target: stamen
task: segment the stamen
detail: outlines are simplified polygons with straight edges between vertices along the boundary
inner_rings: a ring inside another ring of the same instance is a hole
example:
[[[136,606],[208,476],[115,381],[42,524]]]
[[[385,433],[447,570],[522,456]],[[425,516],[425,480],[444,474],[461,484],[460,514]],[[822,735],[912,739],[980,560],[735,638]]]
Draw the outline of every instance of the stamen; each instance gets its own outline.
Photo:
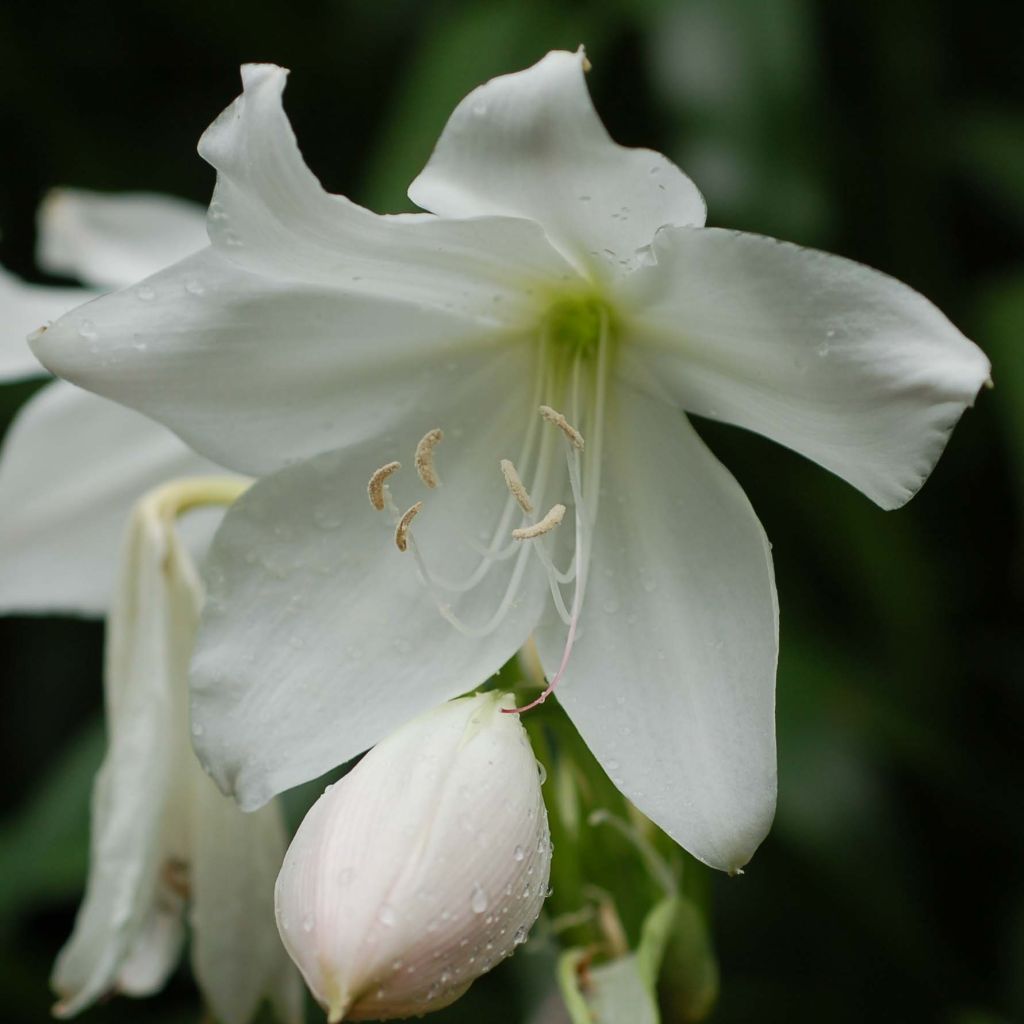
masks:
[[[401,463],[393,461],[380,467],[372,474],[367,487],[369,499],[372,505],[377,510],[382,512],[385,508],[385,502],[384,489],[386,480],[396,471],[401,468]]]
[[[567,420],[563,414],[546,405],[542,405],[539,410],[543,418],[561,429],[576,450],[583,451],[584,447],[584,437]]]
[[[541,520],[534,524],[513,530],[512,537],[516,540],[524,540],[533,539],[549,532],[559,525],[562,521],[567,508],[561,504],[555,504]]]
[[[513,463],[507,459],[501,459],[500,465],[507,487],[523,511],[528,514],[533,512],[534,507],[527,491]]]
[[[423,501],[416,501],[401,517],[396,527],[395,534],[395,542],[400,552],[405,552],[408,546],[409,532],[412,521],[419,512],[423,505]]]
[[[415,457],[415,463],[416,469],[424,485],[432,489],[437,487],[440,482],[433,464],[433,452],[436,447],[443,439],[443,430],[435,428],[424,435],[416,446]]]

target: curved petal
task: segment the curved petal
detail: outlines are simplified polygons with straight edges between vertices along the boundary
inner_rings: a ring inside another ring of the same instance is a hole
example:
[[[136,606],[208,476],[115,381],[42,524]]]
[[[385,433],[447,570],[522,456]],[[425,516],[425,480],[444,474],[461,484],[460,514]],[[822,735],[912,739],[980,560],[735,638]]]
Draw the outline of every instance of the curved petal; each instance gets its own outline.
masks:
[[[94,788],[88,885],[71,937],[58,956],[52,982],[61,998],[53,1013],[71,1017],[124,980],[133,991],[147,991],[162,981],[176,932],[159,910],[163,903],[173,907],[180,898],[169,872],[181,859],[182,828],[175,812],[177,765],[189,742],[183,685],[200,602],[198,577],[176,535],[156,518],[152,510],[139,506],[134,513],[122,553],[117,599],[108,620],[105,687],[109,742]]]
[[[535,318],[534,306],[526,292],[531,285],[571,274],[570,268],[547,243],[539,226],[528,221],[492,217],[460,223],[427,216],[379,216],[340,196],[327,194],[304,162],[281,103],[288,71],[272,65],[247,65],[242,68],[243,93],[209,128],[200,142],[200,154],[219,172],[209,218],[210,238],[233,261],[251,271],[339,288],[350,294],[374,295],[465,312],[507,324]]]
[[[242,813],[234,802],[223,795],[196,764],[192,784],[192,857],[190,877],[192,900],[192,967],[205,1000],[217,1020],[227,1024],[249,1024],[264,999],[272,999],[282,1011],[279,1019],[294,1024],[302,1018],[302,991],[300,979],[281,942],[274,917],[274,887],[288,841],[279,803],[273,803],[250,814]]]
[[[592,106],[584,78],[587,58],[580,52],[553,51],[528,70],[493,79],[467,96],[453,112],[425,169],[410,186],[409,197],[419,206],[442,216],[461,217],[502,214],[528,218],[542,224],[552,242],[576,264],[594,269],[603,277],[633,268],[661,225],[704,225],[705,203],[693,183],[665,157],[651,150],[622,148],[611,140]]]
[[[45,375],[44,370],[26,342],[27,337],[44,325],[92,297],[92,293],[84,289],[56,287],[29,284],[0,269],[0,382]]]
[[[625,385],[612,393],[604,477],[608,484],[599,509],[580,634],[557,695],[589,747],[624,794],[694,856],[715,867],[735,871],[748,860],[770,827],[775,801],[774,683],[777,651],[777,607],[769,545],[758,520],[737,483],[706,448],[680,412]],[[537,639],[545,669],[551,674],[561,655],[565,627],[548,621]]]
[[[269,278],[247,272],[209,248],[148,280],[145,301],[132,289],[102,298],[63,318],[33,342],[36,351],[46,364],[76,383],[138,409],[170,426],[190,445],[227,467],[260,476],[298,459],[385,433],[410,410],[446,390],[455,376],[468,375],[492,359],[498,345],[514,336],[491,321],[463,318],[454,312]]]
[[[193,725],[197,752],[220,785],[249,808],[360,753],[408,719],[481,683],[515,652],[538,620],[544,597],[543,580],[531,559],[498,561],[473,590],[443,594],[453,613],[472,626],[483,626],[499,606],[516,565],[522,573],[517,592],[494,630],[485,636],[465,636],[444,619],[417,574],[414,551],[396,550],[393,521],[367,501],[366,482],[376,468],[394,459],[406,464],[388,483],[401,510],[421,498],[425,504],[413,526],[415,545],[434,575],[453,581],[465,580],[481,559],[473,545],[488,542],[510,500],[497,461],[520,444],[520,429],[532,418],[529,353],[513,347],[474,376],[457,376],[431,407],[411,408],[405,422],[385,436],[290,467],[257,483],[230,509],[210,551],[208,599],[193,668]],[[436,456],[442,485],[431,491],[421,487],[410,458],[419,438],[436,426],[446,433]]]
[[[927,300],[896,280],[851,261],[762,237],[719,230],[665,229],[655,240],[656,265],[640,269],[621,289],[621,302],[633,313],[625,329],[645,364],[644,387],[665,392],[692,412],[753,429],[809,457],[851,483],[884,508],[898,507],[912,496],[931,472],[955,423],[989,376],[989,360]]]
[[[39,208],[37,257],[40,267],[52,273],[72,276],[87,284],[103,289],[123,287],[180,260],[208,244],[204,209],[196,204],[176,197],[147,193],[106,193],[59,187],[48,194]]]
[[[154,907],[143,925],[117,975],[116,988],[121,993],[136,997],[149,996],[161,990],[179,961],[185,938],[184,909],[180,898]]]
[[[113,589],[119,547],[132,505],[149,489],[176,477],[224,472],[192,452],[164,428],[131,411],[59,381],[42,389],[20,410],[5,439],[0,458],[0,612],[67,612],[99,616],[107,611]],[[204,548],[219,521],[219,514],[198,513],[184,521],[191,545]]]

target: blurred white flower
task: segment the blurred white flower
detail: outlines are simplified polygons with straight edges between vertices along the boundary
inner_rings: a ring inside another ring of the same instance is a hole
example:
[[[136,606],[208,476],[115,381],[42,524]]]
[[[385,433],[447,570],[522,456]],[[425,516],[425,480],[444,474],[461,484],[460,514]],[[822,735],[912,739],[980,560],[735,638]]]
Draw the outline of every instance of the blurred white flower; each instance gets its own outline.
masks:
[[[409,196],[431,214],[380,217],[323,190],[301,158],[281,103],[286,71],[265,65],[243,68],[244,93],[204,134],[200,152],[219,172],[208,223],[213,247],[144,282],[65,317],[34,341],[39,358],[62,375],[161,419],[209,456],[237,470],[268,475],[228,515],[212,555],[211,591],[193,674],[199,751],[220,783],[250,808],[371,746],[414,714],[476,686],[535,632],[543,669],[585,740],[622,792],[696,857],[734,871],[747,861],[771,824],[776,790],[774,715],[777,607],[768,541],[738,484],[705,447],[680,409],[767,434],[840,475],[887,509],[903,504],[928,476],[955,422],[989,375],[989,362],[932,304],[895,280],[844,259],[749,235],[704,227],[705,205],[694,184],[662,155],[612,143],[590,103],[582,53],[554,52],[526,71],[492,80],[460,102]],[[419,504],[412,469],[384,478],[411,458],[425,487]]]
[[[223,471],[189,449],[167,429],[131,411],[58,380],[42,388],[17,414],[0,448],[0,613],[65,613],[100,615],[106,613],[113,587],[119,539],[131,507],[140,496],[166,479]],[[205,224],[201,208],[179,199],[142,193],[108,195],[72,189],[54,190],[42,204],[38,219],[38,263],[49,272],[71,275],[96,288],[123,286],[178,260],[206,244]],[[0,270],[0,383],[44,375],[25,340],[28,333],[99,293],[85,289],[28,284]],[[221,517],[218,511],[191,516],[184,529],[192,551],[204,549]]]
[[[501,713],[514,705],[510,698],[491,693],[456,700],[417,718],[377,745],[345,778],[325,791],[302,823],[286,855],[276,889],[276,913],[283,941],[331,1021],[406,1018],[447,1006],[465,992],[472,982],[523,944],[547,894],[551,845],[536,759],[517,716]]]
[[[186,905],[191,907],[193,969],[203,996],[217,1020],[230,1024],[247,1024],[265,997],[272,1001],[280,1019],[291,1022],[301,1018],[301,988],[273,926],[272,886],[287,840],[278,802],[246,815],[204,775],[191,747],[188,720],[187,671],[203,597],[196,567],[175,531],[175,516],[196,504],[230,502],[248,482],[231,478],[196,478],[165,484],[136,503],[124,540],[116,596],[109,615],[105,678],[109,747],[94,788],[90,871],[86,893],[72,936],[56,961],[52,982],[60,998],[54,1009],[56,1016],[70,1017],[112,991],[140,997],[159,990],[181,955]]]

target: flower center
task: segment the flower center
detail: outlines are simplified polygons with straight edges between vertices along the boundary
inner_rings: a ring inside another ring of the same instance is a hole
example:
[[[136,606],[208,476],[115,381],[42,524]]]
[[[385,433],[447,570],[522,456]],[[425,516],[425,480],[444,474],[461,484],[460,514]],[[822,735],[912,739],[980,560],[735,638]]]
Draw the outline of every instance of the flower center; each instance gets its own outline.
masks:
[[[609,310],[604,301],[596,296],[587,295],[570,297],[558,300],[549,308],[545,320],[545,330],[553,350],[551,355],[572,360],[580,359],[588,360],[596,356],[609,318]]]
[[[375,510],[389,513],[398,550],[410,553],[420,577],[442,617],[466,636],[481,637],[494,633],[516,602],[528,563],[534,556],[544,570],[555,609],[567,628],[562,658],[542,694],[526,706],[505,711],[524,711],[544,702],[562,678],[575,642],[583,604],[599,498],[606,397],[614,338],[612,310],[602,299],[591,294],[558,297],[539,321],[534,402],[526,412],[519,453],[514,462],[507,452],[495,452],[495,469],[502,474],[509,493],[507,503],[488,531],[491,541],[484,546],[468,538],[464,541],[480,555],[475,568],[460,580],[439,575],[416,543],[412,523],[425,502],[416,501],[403,512],[390,494],[389,479],[401,466],[395,461],[376,469],[368,484],[369,501]],[[495,608],[485,611],[482,622],[466,621],[453,610],[452,603],[476,588],[486,576],[500,570],[507,578],[504,594]],[[420,481],[430,491],[441,481],[433,458],[445,435],[439,427],[428,432],[416,446],[413,462]]]

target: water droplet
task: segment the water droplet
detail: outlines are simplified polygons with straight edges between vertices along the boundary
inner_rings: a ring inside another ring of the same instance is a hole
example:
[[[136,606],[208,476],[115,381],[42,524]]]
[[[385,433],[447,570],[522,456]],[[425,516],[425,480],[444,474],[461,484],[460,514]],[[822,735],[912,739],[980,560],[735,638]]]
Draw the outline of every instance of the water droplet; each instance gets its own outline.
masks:
[[[403,961],[400,959],[395,959],[392,964],[392,970],[396,971],[400,970],[403,965]]]
[[[189,294],[196,295],[202,295],[205,290],[203,283],[197,278],[187,278],[184,283],[184,288]]]
[[[302,925],[303,931],[308,933],[313,930],[314,922],[313,914],[308,914],[303,917]]]
[[[486,893],[478,883],[474,885],[471,896],[470,905],[473,912],[477,914],[482,914],[488,908],[488,901]]]
[[[479,101],[473,104],[472,109],[473,114],[477,116],[484,116],[487,112],[487,104],[481,101]]]
[[[513,856],[515,861],[520,862],[524,860],[525,856],[525,851],[521,845],[516,845],[513,852]]]
[[[231,231],[225,231],[222,237],[225,245],[232,248],[240,248],[244,244],[241,238],[235,233]]]
[[[191,727],[192,734],[197,737],[202,736],[204,732],[204,728],[200,722],[193,721]]]
[[[608,761],[606,766],[608,771],[612,772],[617,770],[619,767],[619,763],[616,759],[612,759]]]
[[[547,772],[545,766],[539,761],[537,761],[537,767],[541,785],[544,785],[547,779]]]
[[[522,895],[523,899],[529,899],[532,893],[532,888],[530,884],[526,884],[523,890]]]
[[[143,285],[136,289],[136,294],[140,300],[146,301],[150,301],[154,299],[156,295],[155,291],[151,286]]]
[[[99,335],[95,325],[92,321],[87,319],[81,321],[78,330],[78,334],[83,338],[91,340],[96,339]]]
[[[525,926],[521,926],[514,932],[513,941],[514,946],[518,946],[523,944],[526,942],[527,934],[527,929]]]
[[[383,904],[378,911],[378,920],[384,925],[389,927],[394,925],[396,920],[396,913],[393,907],[388,904]]]

